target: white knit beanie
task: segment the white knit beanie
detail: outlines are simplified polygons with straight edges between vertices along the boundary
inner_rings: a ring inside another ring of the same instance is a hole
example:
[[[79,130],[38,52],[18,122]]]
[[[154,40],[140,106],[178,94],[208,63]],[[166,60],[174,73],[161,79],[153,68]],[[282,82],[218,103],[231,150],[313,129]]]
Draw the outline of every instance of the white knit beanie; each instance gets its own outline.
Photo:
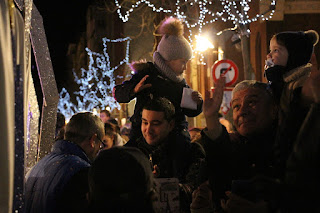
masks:
[[[190,60],[192,56],[192,49],[189,43],[185,38],[183,35],[184,29],[183,30],[183,25],[180,20],[176,18],[171,17],[166,19],[161,23],[161,24],[159,28],[159,32],[162,36],[157,48],[157,52],[167,61],[169,61],[179,59],[183,59]]]

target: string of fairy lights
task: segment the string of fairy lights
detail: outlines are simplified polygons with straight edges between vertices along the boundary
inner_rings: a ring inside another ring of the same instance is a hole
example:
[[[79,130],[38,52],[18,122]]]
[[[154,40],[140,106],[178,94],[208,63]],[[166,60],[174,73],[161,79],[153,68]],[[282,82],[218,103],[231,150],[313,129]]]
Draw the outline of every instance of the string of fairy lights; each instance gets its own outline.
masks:
[[[129,56],[130,42],[131,38],[127,37],[125,38],[111,39],[103,38],[103,54],[94,52],[87,48],[86,49],[89,59],[88,71],[82,68],[80,78],[74,73],[75,80],[79,87],[79,91],[74,93],[78,104],[74,105],[70,99],[70,95],[64,87],[60,93],[60,100],[58,106],[58,111],[64,114],[67,120],[75,113],[82,111],[94,111],[98,108],[103,109],[107,108],[111,111],[116,108],[120,110],[120,106],[113,97],[112,92],[115,82],[115,78],[126,78],[121,76],[114,76],[114,71],[125,63],[129,64]],[[194,53],[199,55],[200,63],[204,63],[204,55],[196,50],[193,45],[193,37],[200,37],[202,33],[202,28],[206,25],[211,24],[219,20],[226,22],[231,21],[235,26],[240,25],[246,25],[259,20],[266,21],[272,18],[275,11],[276,0],[271,0],[269,5],[270,11],[264,14],[257,14],[253,17],[249,17],[248,12],[250,9],[251,0],[240,0],[236,1],[220,0],[222,11],[211,11],[214,1],[202,0],[176,0],[175,4],[175,10],[169,9],[159,6],[158,7],[150,1],[146,0],[140,0],[133,3],[125,12],[118,0],[114,0],[116,11],[123,22],[128,22],[130,16],[135,9],[143,5],[147,5],[154,12],[162,12],[180,19],[184,22],[189,32],[188,38],[192,47]],[[107,43],[113,43],[122,42],[126,42],[126,53],[125,57],[117,66],[111,67],[110,58],[107,49]],[[199,14],[197,20],[189,21],[188,16],[184,10],[188,6],[192,7],[199,6]],[[240,33],[249,36],[250,31]]]
[[[193,45],[193,40],[194,34],[199,37],[202,33],[202,29],[205,25],[214,23],[216,21],[221,20],[225,22],[230,21],[235,25],[246,25],[259,20],[266,21],[272,18],[275,11],[276,0],[270,0],[270,3],[269,7],[271,11],[266,14],[257,14],[253,17],[249,18],[248,11],[250,10],[250,6],[251,0],[241,0],[235,1],[223,0],[219,0],[223,9],[215,12],[210,10],[210,6],[214,3],[213,1],[203,0],[182,0],[184,1],[177,0],[175,4],[176,7],[174,12],[170,9],[166,9],[160,6],[156,7],[154,4],[147,0],[142,0],[138,1],[131,5],[128,10],[124,12],[122,11],[123,7],[121,5],[118,0],[114,0],[117,10],[119,17],[123,22],[128,22],[130,14],[134,11],[134,9],[144,4],[151,8],[155,12],[163,12],[175,16],[180,19],[185,23],[187,28],[189,32],[188,38],[192,47],[194,53],[200,54],[200,62],[204,64],[203,59],[204,57],[202,53],[196,51]],[[185,7],[189,6],[191,7],[197,5],[199,8],[199,13],[198,20],[193,23],[189,23],[187,15],[182,9],[182,4],[184,8]],[[250,31],[246,32],[241,32],[241,34],[249,35]]]
[[[193,7],[196,3],[199,7],[199,13],[200,13],[198,21],[195,24],[189,25],[192,28],[198,25],[212,23],[220,19],[225,22],[229,20],[233,21],[234,24],[238,23],[243,24],[247,24],[256,21],[260,18],[264,21],[265,20],[269,20],[273,15],[275,11],[274,9],[270,11],[269,15],[265,17],[265,14],[258,14],[252,18],[249,17],[248,12],[250,9],[249,3],[253,2],[250,0],[231,1],[227,0],[219,0],[223,7],[222,11],[214,12],[208,9],[207,5],[212,5],[213,3],[212,1],[202,0],[185,0],[181,2],[184,4],[188,3]],[[137,8],[141,5],[144,4],[151,8],[155,12],[159,12],[170,13],[179,18],[185,19],[186,17],[183,11],[181,11],[180,0],[177,0],[175,4],[176,8],[174,14],[171,9],[165,9],[162,7],[157,7],[148,0],[141,0],[131,5],[131,8],[125,12],[123,16],[121,11],[122,7],[118,0],[114,0],[117,10],[119,17],[123,22],[127,22],[131,13]],[[276,6],[276,0],[270,0],[270,6]],[[207,14],[211,16],[211,19],[204,21],[205,18],[207,18]],[[227,17],[226,19],[224,16],[225,14]]]

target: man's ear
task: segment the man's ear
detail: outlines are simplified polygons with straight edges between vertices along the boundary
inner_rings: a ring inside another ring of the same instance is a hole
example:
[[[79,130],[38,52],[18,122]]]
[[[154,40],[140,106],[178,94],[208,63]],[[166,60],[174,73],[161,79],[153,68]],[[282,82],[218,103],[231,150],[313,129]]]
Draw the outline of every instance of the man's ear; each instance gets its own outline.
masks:
[[[93,148],[95,145],[95,141],[97,137],[97,134],[95,134],[91,136],[89,140],[90,146]]]

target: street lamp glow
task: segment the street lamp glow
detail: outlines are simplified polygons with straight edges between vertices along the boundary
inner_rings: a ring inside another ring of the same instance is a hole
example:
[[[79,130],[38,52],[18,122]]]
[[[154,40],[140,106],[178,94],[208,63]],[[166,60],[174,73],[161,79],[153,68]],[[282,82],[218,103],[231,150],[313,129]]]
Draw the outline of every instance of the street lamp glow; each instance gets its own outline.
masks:
[[[209,48],[213,49],[214,47],[214,45],[206,38],[201,36],[197,36],[196,34],[196,50],[200,52],[204,52],[205,51]]]

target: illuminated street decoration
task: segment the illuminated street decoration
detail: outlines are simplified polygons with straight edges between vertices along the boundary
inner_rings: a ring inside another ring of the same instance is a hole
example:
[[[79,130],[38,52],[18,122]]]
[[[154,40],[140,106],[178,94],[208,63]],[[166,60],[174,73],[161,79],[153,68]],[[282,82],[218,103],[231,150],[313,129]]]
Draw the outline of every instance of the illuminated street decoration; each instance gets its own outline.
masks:
[[[112,96],[112,90],[115,85],[115,77],[113,72],[125,63],[129,64],[129,47],[131,38],[127,37],[113,40],[103,38],[104,49],[102,54],[94,52],[87,48],[86,49],[90,60],[88,70],[82,68],[80,78],[74,73],[75,80],[80,87],[80,91],[74,93],[76,96],[77,106],[71,102],[69,93],[64,87],[60,93],[60,101],[58,106],[58,110],[65,115],[67,120],[76,112],[85,111],[93,111],[94,108],[104,109],[108,107],[112,110],[116,108],[120,110],[120,106]],[[248,24],[255,21],[262,20],[269,20],[274,15],[276,0],[271,0],[270,5],[270,10],[263,14],[258,14],[251,18],[247,15],[250,8],[249,4],[251,0],[230,1],[226,0],[220,0],[223,10],[214,13],[210,8],[214,1],[200,0],[177,0],[175,4],[175,11],[161,7],[157,7],[148,0],[140,0],[131,5],[127,11],[121,11],[123,7],[120,4],[118,0],[114,0],[119,17],[123,22],[127,22],[131,13],[137,8],[143,4],[147,5],[155,12],[161,12],[171,14],[184,21],[189,32],[188,38],[194,52],[200,55],[200,62],[205,64],[203,61],[204,56],[199,50],[199,53],[193,45],[193,31],[197,33],[196,37],[201,37],[203,26],[213,23],[216,21],[221,20],[225,22],[232,21],[235,26]],[[125,58],[115,67],[111,67],[109,55],[107,52],[107,42],[127,42],[127,49]],[[197,20],[192,20],[191,24],[187,19],[187,14],[183,11],[185,7],[192,7],[196,5],[199,7],[199,15]],[[249,36],[251,31],[247,30],[241,34]],[[116,76],[118,79],[124,77]]]
[[[191,31],[197,32],[197,36],[201,36],[203,26],[213,23],[216,21],[221,20],[225,22],[232,21],[235,26],[239,25],[246,25],[252,22],[260,20],[264,21],[271,19],[275,11],[276,0],[271,0],[268,11],[262,14],[257,14],[253,17],[249,18],[248,12],[250,9],[249,3],[251,3],[251,0],[230,1],[228,0],[219,0],[223,9],[221,11],[213,12],[209,7],[215,2],[206,0],[176,0],[175,7],[176,5],[175,11],[165,9],[161,6],[157,7],[148,0],[141,0],[131,5],[130,9],[125,12],[121,11],[122,7],[118,0],[114,0],[115,4],[117,8],[117,12],[120,18],[123,22],[127,22],[131,13],[133,12],[133,10],[143,4],[144,4],[151,8],[155,12],[163,12],[169,14],[171,14],[184,21],[189,31],[189,35],[188,37],[192,47],[194,53],[200,54],[200,58],[204,58],[201,52],[197,52],[196,48],[193,47],[193,32]],[[196,6],[196,4],[199,8],[199,13],[198,20],[192,20],[193,24],[189,22],[187,16],[183,10],[183,8]],[[249,35],[250,31],[246,29],[245,32],[241,32],[242,35]],[[198,28],[197,30],[193,30],[194,28]]]
[[[114,0],[117,8],[117,12],[120,18],[123,22],[127,22],[129,19],[130,13],[132,13],[134,9],[138,7],[142,4],[144,4],[153,9],[153,11],[158,12],[170,13],[182,19],[186,19],[186,15],[181,9],[181,4],[185,5],[189,3],[190,7],[196,4],[199,6],[200,12],[198,21],[193,24],[187,24],[189,28],[193,28],[200,25],[200,29],[204,24],[212,23],[220,19],[225,22],[229,20],[233,21],[234,24],[238,23],[242,24],[246,24],[259,20],[257,19],[266,20],[271,19],[275,11],[274,9],[271,10],[269,15],[265,17],[265,14],[257,14],[255,17],[251,18],[248,16],[248,12],[250,9],[249,3],[251,3],[251,0],[232,1],[224,0],[220,0],[221,4],[223,7],[222,11],[214,12],[208,9],[208,5],[212,5],[214,1],[200,0],[185,0],[183,1],[177,0],[175,4],[177,8],[173,14],[172,10],[161,8],[163,7],[157,7],[148,0],[142,0],[138,1],[134,4],[132,4],[130,9],[125,12],[125,15],[122,15],[121,10],[122,8],[118,0]],[[270,7],[274,8],[277,0],[270,0]]]
[[[112,91],[115,85],[115,79],[120,76],[114,76],[114,71],[118,69],[123,63],[129,64],[129,57],[130,37],[126,37],[113,40],[105,38],[103,38],[103,54],[94,52],[87,48],[86,49],[87,53],[89,57],[89,61],[88,70],[81,68],[81,75],[79,78],[75,72],[74,73],[75,82],[79,85],[79,91],[75,92],[77,104],[71,102],[70,95],[66,89],[62,88],[60,95],[60,100],[58,106],[58,111],[65,115],[67,122],[71,117],[72,115],[78,112],[87,111],[91,111],[91,112],[95,109],[106,109],[108,106],[111,111],[116,108],[120,109],[119,103],[113,98]],[[126,51],[125,58],[119,62],[119,64],[114,67],[111,67],[109,53],[108,55],[107,43],[115,43],[117,42],[126,42]]]

